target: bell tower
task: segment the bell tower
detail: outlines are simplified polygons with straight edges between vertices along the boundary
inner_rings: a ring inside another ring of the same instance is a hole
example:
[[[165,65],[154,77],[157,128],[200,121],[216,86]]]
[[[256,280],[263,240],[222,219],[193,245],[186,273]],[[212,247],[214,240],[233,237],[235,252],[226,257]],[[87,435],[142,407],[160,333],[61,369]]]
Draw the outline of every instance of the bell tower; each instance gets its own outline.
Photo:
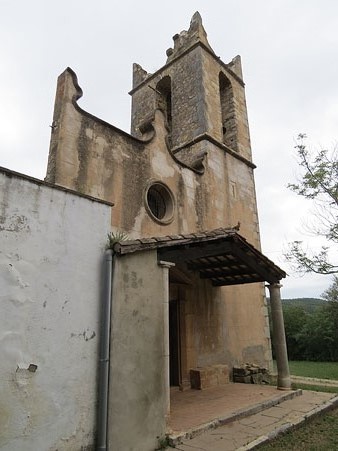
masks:
[[[48,181],[115,203],[111,225],[133,236],[157,236],[209,230],[241,224],[241,234],[259,249],[260,245],[258,220],[254,181],[254,165],[252,161],[244,86],[240,57],[236,57],[228,63],[224,63],[215,53],[209,44],[200,14],[196,12],[193,16],[188,31],[183,31],[173,37],[173,47],[167,50],[167,59],[164,66],[152,74],[147,72],[136,63],[133,68],[131,135],[82,110],[77,101],[82,95],[75,73],[69,68],[59,77],[56,99],[47,176]]]
[[[245,96],[240,57],[236,57],[228,64],[223,63],[216,55],[209,44],[200,14],[196,12],[193,16],[188,31],[183,31],[173,37],[174,47],[167,50],[167,60],[165,65],[153,74],[147,73],[139,64],[134,64],[133,73],[132,106],[131,134],[137,137],[141,137],[143,123],[147,121],[157,108],[163,111],[166,119],[168,135],[167,144],[170,150],[181,160],[193,159],[191,146],[198,141],[206,140],[222,146],[231,153],[235,153],[241,158],[251,162],[250,141]]]

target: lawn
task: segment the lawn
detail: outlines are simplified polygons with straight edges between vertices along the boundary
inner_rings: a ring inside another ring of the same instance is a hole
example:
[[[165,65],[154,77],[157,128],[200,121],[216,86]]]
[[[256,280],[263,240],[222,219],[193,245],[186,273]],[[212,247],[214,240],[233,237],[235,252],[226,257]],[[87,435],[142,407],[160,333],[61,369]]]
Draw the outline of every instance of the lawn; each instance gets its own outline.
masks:
[[[296,430],[287,433],[266,445],[259,447],[259,450],[264,451],[276,450],[283,451],[331,451],[338,450],[338,408],[324,415],[308,421],[305,425]]]
[[[331,379],[338,380],[338,362],[322,362],[300,361],[289,361],[289,366],[291,375],[323,379]],[[276,363],[274,360],[274,368],[276,372]]]
[[[299,361],[290,361],[289,364],[291,374],[296,376],[300,376],[316,378],[325,379],[334,379],[338,380],[338,362],[321,362]]]
[[[267,444],[259,447],[259,450],[264,451],[276,450],[277,451],[331,451],[338,450],[338,408],[317,417],[309,420],[298,429],[290,431]],[[289,361],[291,375],[317,378],[322,379],[334,379],[338,380],[338,362],[319,362],[297,361]],[[326,391],[336,393],[338,392],[338,387],[329,387],[310,385],[297,384],[293,384],[293,388],[297,388],[308,389],[316,391]]]
[[[322,392],[337,393],[338,395],[338,386],[328,386],[320,385],[304,384],[300,383],[296,382],[298,383],[292,383],[292,389],[298,389],[315,391]]]

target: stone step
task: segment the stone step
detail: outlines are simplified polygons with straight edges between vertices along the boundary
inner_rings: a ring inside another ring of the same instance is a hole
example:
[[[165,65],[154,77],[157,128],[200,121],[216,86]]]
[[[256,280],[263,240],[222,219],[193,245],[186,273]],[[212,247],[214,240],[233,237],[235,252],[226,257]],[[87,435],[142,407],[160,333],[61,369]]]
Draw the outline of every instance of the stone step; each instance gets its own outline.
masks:
[[[219,426],[216,430],[212,426],[203,433],[197,434],[190,439],[184,437],[178,442],[180,451],[191,451],[191,449],[198,449],[212,451],[247,451],[255,449],[261,445],[270,441],[288,430],[299,426],[310,418],[323,413],[331,409],[338,407],[338,397],[331,393],[314,392],[305,390],[301,397],[299,391],[294,392],[294,397],[284,399],[282,403],[266,406],[265,409],[252,413],[251,409],[246,410],[248,414],[241,417],[234,418],[229,422]]]
[[[199,425],[186,431],[175,434],[175,433],[169,435],[169,441],[172,446],[175,446],[179,444],[184,440],[189,439],[189,440],[209,430],[217,428],[260,412],[294,398],[302,395],[302,390],[299,389],[280,393],[280,394],[272,398],[245,408],[240,409],[235,412],[214,419],[205,424]]]

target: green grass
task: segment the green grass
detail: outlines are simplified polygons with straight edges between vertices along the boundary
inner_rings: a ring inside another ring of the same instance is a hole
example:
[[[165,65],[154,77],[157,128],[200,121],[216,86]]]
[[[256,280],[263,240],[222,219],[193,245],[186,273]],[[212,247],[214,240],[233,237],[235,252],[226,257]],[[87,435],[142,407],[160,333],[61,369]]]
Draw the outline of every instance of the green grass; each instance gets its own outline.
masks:
[[[308,421],[305,425],[298,429],[286,433],[280,437],[265,445],[258,447],[262,451],[278,450],[281,451],[330,451],[338,450],[338,409],[335,409],[322,416],[320,416]]]
[[[298,389],[314,391],[322,392],[337,393],[338,393],[338,387],[334,386],[327,386],[319,385],[321,386],[315,385],[306,384],[298,383],[292,383],[292,388],[294,389]]]
[[[334,451],[338,450],[338,408],[317,417],[309,420],[297,429],[292,430],[286,433],[267,444],[259,447],[260,451],[270,451],[274,450],[279,451]],[[338,380],[338,362],[319,362],[297,361],[289,361],[291,375],[306,377],[310,377],[322,379],[334,379]],[[291,387],[301,389],[325,392],[338,393],[338,387],[321,386],[295,383]]]
[[[290,373],[295,376],[312,377],[314,378],[338,380],[338,362],[321,362],[299,361],[290,361],[289,364],[290,369]]]

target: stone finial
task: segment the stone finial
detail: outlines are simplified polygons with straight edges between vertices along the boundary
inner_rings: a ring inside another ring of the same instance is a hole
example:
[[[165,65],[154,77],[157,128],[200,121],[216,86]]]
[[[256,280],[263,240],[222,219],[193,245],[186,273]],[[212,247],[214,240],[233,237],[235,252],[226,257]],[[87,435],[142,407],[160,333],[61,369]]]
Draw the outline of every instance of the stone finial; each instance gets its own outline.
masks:
[[[188,30],[198,30],[202,27],[203,29],[202,18],[199,12],[197,10],[192,17],[190,24],[190,29]]]
[[[233,58],[231,62],[227,65],[236,75],[242,79],[243,79],[242,68],[241,62],[241,58],[238,54],[237,56]]]
[[[146,79],[150,74],[139,65],[140,64],[134,63],[133,66],[133,89],[136,87]]]
[[[190,27],[188,33],[190,35],[195,35],[197,39],[207,46],[211,51],[211,48],[208,42],[207,38],[207,34],[203,26],[202,19],[201,15],[197,10],[192,17],[190,24]]]
[[[209,48],[209,50],[213,51],[208,42],[207,38],[207,34],[204,28],[202,23],[202,19],[200,14],[197,10],[194,14],[191,20],[189,30],[187,31],[183,30],[181,33],[177,34],[173,37],[174,43],[174,49],[169,49],[167,52],[168,59],[167,62],[180,54],[188,48],[195,44],[196,42],[200,42],[204,45]]]
[[[174,50],[173,48],[168,48],[170,49],[167,49],[166,53],[167,57],[169,57],[173,54]]]

